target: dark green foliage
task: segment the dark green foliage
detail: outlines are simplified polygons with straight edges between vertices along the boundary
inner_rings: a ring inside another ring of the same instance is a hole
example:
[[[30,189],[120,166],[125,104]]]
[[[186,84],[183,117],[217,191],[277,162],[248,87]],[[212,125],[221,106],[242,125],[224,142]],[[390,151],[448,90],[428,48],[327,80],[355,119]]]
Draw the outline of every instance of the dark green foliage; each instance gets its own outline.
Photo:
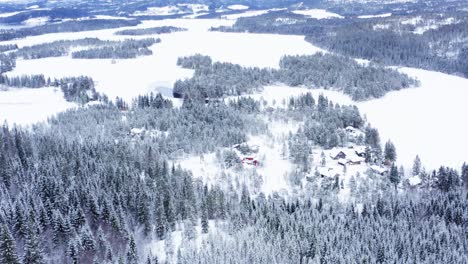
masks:
[[[97,30],[102,29],[117,28],[127,26],[136,26],[141,22],[137,20],[115,19],[94,19],[92,20],[83,20],[69,21],[58,23],[52,23],[44,25],[37,26],[25,28],[1,30],[0,33],[0,41],[4,41],[31,36],[35,36],[40,35],[51,33],[70,32],[75,32]]]
[[[153,55],[152,50],[148,48],[156,43],[160,43],[160,39],[149,38],[147,39],[135,40],[131,39],[116,43],[116,44],[76,51],[72,53],[72,58],[77,59],[131,59],[135,58],[139,56],[144,56]]]
[[[1,226],[0,245],[0,257],[1,263],[8,264],[18,264],[20,263],[19,258],[16,251],[16,245],[15,241],[6,225]]]
[[[415,80],[394,70],[388,69],[375,64],[364,66],[351,59],[345,57],[329,54],[318,53],[318,54],[306,56],[286,56],[282,58],[280,62],[279,81],[292,86],[304,85],[313,88],[338,89],[349,95],[355,100],[362,100],[381,97],[389,91],[404,89],[418,84]]]
[[[139,263],[138,258],[137,247],[134,239],[133,236],[131,236],[128,244],[127,255],[127,264],[137,264]]]
[[[202,55],[200,54],[196,54],[191,56],[186,57],[182,57],[178,58],[177,63],[177,65],[183,68],[191,69],[204,68],[211,67],[212,63],[212,61],[211,57]]]
[[[162,26],[160,27],[145,28],[137,29],[129,29],[117,31],[113,34],[117,35],[138,36],[143,35],[164,34],[183,31],[185,31],[188,29],[170,26]]]
[[[0,45],[0,51],[1,53],[12,50],[18,49],[18,45],[16,44],[8,44],[4,45]]]
[[[59,57],[68,55],[70,48],[74,47],[85,46],[95,46],[110,45],[116,42],[115,41],[101,40],[97,38],[83,38],[85,39],[67,40],[60,40],[48,43],[37,44],[35,45],[23,47],[17,50],[15,53],[17,57],[21,57],[26,60],[31,59],[38,59],[50,57]]]
[[[436,186],[441,190],[447,192],[451,190],[456,189],[459,185],[459,180],[460,180],[458,172],[453,169],[444,167],[440,167],[436,175]]]
[[[394,145],[391,141],[387,141],[385,145],[384,152],[384,159],[387,161],[391,162],[395,162],[397,158],[396,149]]]
[[[41,246],[41,242],[38,237],[35,230],[34,225],[33,227],[32,225],[28,227],[28,233],[26,237],[26,241],[24,247],[24,254],[22,259],[22,263],[25,264],[44,264],[46,263],[44,254]]]
[[[465,43],[458,40],[468,38],[468,21],[462,7],[452,7],[447,9],[446,13],[439,11],[445,5],[438,1],[433,7],[430,3],[427,7],[432,6],[437,12],[430,10],[417,14],[405,13],[387,18],[364,19],[349,17],[345,19],[308,19],[304,16],[291,13],[287,11],[272,12],[258,16],[239,18],[233,27],[221,27],[214,30],[241,32],[272,33],[306,35],[306,40],[327,50],[340,54],[357,58],[364,58],[385,65],[401,65],[464,75],[468,74],[466,61],[467,48]],[[422,22],[419,26],[424,26],[431,21],[443,24],[446,19],[455,18],[456,22],[440,26],[434,29],[427,30],[424,34],[414,34],[416,27],[410,23],[404,24],[400,22],[420,17]],[[369,7],[358,7],[353,10],[340,5],[337,9],[343,12],[363,11]],[[277,18],[284,19],[290,19],[296,23],[278,23]],[[383,24],[386,29],[379,29]]]
[[[10,71],[14,68],[16,67],[16,57],[14,53],[4,54],[6,53],[0,53],[0,74],[3,73]]]
[[[212,63],[210,57],[199,55],[189,57],[179,58],[178,64],[184,68],[195,69],[195,75],[191,79],[177,81],[174,86],[174,96],[179,97],[187,96],[197,98],[213,97],[217,98],[232,95],[251,93],[265,85],[280,82],[292,86],[304,85],[310,88],[338,89],[352,96],[354,100],[362,100],[381,97],[389,91],[407,88],[413,85],[418,85],[417,81],[394,70],[388,69],[378,65],[372,64],[368,66],[363,66],[351,59],[335,55],[318,53],[314,55],[304,56],[286,56],[281,59],[279,70],[270,69],[246,68],[229,63]]]
[[[233,259],[240,263],[272,263],[276,261],[282,263],[340,263],[361,263],[361,259],[366,259],[367,263],[432,263],[464,263],[464,252],[466,244],[464,233],[458,231],[466,228],[466,206],[465,195],[460,189],[446,194],[436,191],[425,191],[417,193],[408,193],[397,196],[385,192],[380,199],[364,204],[361,213],[352,204],[342,205],[317,201],[317,207],[306,201],[287,202],[282,199],[278,200],[270,199],[266,201],[256,200],[255,206],[249,208],[249,227],[230,234],[229,238],[215,236],[207,241],[210,246],[181,252],[181,259],[189,257],[191,262],[207,262],[226,263]],[[433,236],[423,234],[438,234]]]
[[[76,102],[84,104],[90,101],[98,99],[98,95],[95,90],[94,82],[90,77],[80,76],[82,77],[64,78],[59,81],[62,92],[63,91],[65,99],[68,101]]]
[[[231,95],[239,95],[249,93],[258,88],[271,82],[273,78],[271,71],[266,69],[254,68],[245,68],[235,64],[229,63],[222,63],[218,62],[207,64],[211,61],[205,57],[197,57],[194,59],[188,58],[179,60],[179,65],[195,68],[195,72],[192,78],[185,80],[178,80],[174,86],[173,92],[175,97],[186,97],[202,99],[207,97],[212,98],[218,98]],[[194,63],[203,63],[199,65],[194,65]]]
[[[24,75],[16,77],[11,77],[3,75],[0,75],[0,84],[2,84],[9,87],[28,88],[40,88],[44,87],[49,84],[47,82],[43,74],[39,75]]]
[[[467,187],[468,189],[468,164],[464,163],[462,167],[461,174],[461,178],[463,183],[466,189]]]
[[[154,108],[158,109],[163,108],[172,108],[172,104],[171,100],[167,99],[164,99],[162,95],[159,92],[156,96],[152,93],[148,94],[150,95],[141,95],[137,97],[134,101],[134,105],[139,108]]]
[[[398,170],[397,166],[394,163],[391,167],[389,175],[389,179],[391,183],[395,186],[395,190],[396,189],[401,180]]]

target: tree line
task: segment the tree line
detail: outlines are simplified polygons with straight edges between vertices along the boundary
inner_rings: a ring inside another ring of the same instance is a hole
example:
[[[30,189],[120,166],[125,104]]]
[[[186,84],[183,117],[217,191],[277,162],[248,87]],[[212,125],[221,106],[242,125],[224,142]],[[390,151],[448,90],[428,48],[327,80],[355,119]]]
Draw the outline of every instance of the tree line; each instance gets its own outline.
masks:
[[[198,55],[178,59],[178,66],[195,70],[194,76],[189,79],[177,81],[174,86],[174,96],[179,97],[187,96],[200,98],[209,97],[219,98],[224,96],[237,95],[245,93],[251,93],[265,85],[279,82],[292,86],[298,86],[303,85],[309,88],[337,89],[349,95],[355,100],[363,100],[382,97],[389,91],[398,90],[419,85],[418,81],[394,70],[375,64],[364,66],[351,59],[339,55],[317,53],[313,55],[301,56],[285,56],[281,58],[279,70],[272,69],[246,68],[230,63],[212,62],[210,57]]]
[[[164,34],[183,31],[187,31],[187,29],[178,27],[168,26],[163,26],[159,27],[143,28],[132,29],[128,29],[117,31],[113,34],[118,35],[134,36],[147,35],[160,34]]]

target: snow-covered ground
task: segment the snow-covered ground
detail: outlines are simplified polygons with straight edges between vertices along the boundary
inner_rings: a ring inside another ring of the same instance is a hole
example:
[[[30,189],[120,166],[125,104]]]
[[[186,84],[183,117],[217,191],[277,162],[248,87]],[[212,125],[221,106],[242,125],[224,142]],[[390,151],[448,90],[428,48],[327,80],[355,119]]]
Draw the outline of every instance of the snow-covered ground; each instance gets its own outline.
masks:
[[[181,56],[187,56],[199,53],[210,56],[216,61],[230,62],[246,66],[269,67],[278,67],[280,58],[284,55],[303,54],[312,54],[321,50],[306,42],[302,36],[213,32],[207,31],[211,26],[230,25],[233,21],[224,20],[176,19],[175,20],[153,21],[147,21],[140,27],[147,27],[169,25],[188,28],[188,31],[159,35],[163,42],[152,46],[153,55],[129,60],[119,60],[113,65],[110,60],[94,59],[96,60],[74,59],[67,57],[49,58],[34,60],[18,60],[16,68],[8,74],[13,76],[25,74],[43,74],[48,77],[59,77],[83,75],[91,76],[96,82],[96,91],[107,94],[112,99],[118,96],[126,100],[130,100],[138,95],[147,93],[162,87],[171,88],[176,80],[190,77],[194,71],[180,68],[176,64],[177,58]],[[126,37],[113,35],[117,29],[72,33],[59,33],[17,40],[19,47],[61,39],[74,39],[86,37],[98,37],[102,39],[122,39]]]
[[[143,255],[149,255],[156,256],[160,262],[165,263],[177,263],[177,253],[179,249],[191,247],[200,247],[205,240],[210,236],[215,235],[220,235],[225,236],[227,235],[216,226],[223,223],[216,223],[212,220],[208,221],[209,226],[209,230],[208,234],[203,234],[200,225],[194,226],[195,236],[193,239],[189,240],[184,236],[185,229],[183,224],[177,224],[177,230],[169,234],[170,239],[166,238],[166,240],[152,240],[151,243],[146,244],[143,249]]]
[[[296,10],[292,12],[294,13],[310,17],[310,18],[321,19],[339,18],[343,18],[344,17],[338,14],[334,13],[333,13],[323,9],[309,9],[305,10]]]
[[[150,7],[143,11],[137,11],[132,15],[137,16],[163,16],[180,14],[205,12],[209,10],[208,6],[207,5],[197,4],[178,4],[176,5],[165,6],[159,7]]]
[[[245,10],[249,9],[249,6],[237,4],[235,5],[229,5],[227,8],[231,10]]]
[[[361,19],[376,18],[381,18],[388,17],[392,16],[392,13],[383,13],[385,14],[371,15],[362,15],[357,17]]]
[[[0,13],[0,16],[1,18],[8,17],[21,13],[23,11],[14,11],[16,12],[12,12]]]
[[[76,104],[65,101],[61,90],[53,87],[46,87],[48,88],[34,89],[20,89],[0,90],[0,123],[2,123],[7,119],[9,124],[27,125],[38,122],[46,121],[48,117],[60,112],[76,106]]]
[[[31,18],[24,21],[23,22],[24,25],[30,27],[42,25],[46,24],[50,19],[49,17],[38,17],[34,18]]]
[[[369,122],[379,130],[383,140],[392,139],[397,149],[398,161],[407,167],[411,166],[416,154],[420,155],[423,165],[430,169],[434,169],[442,165],[452,166],[458,169],[467,159],[468,140],[466,140],[468,133],[468,126],[465,121],[468,108],[466,101],[468,97],[468,79],[431,71],[408,68],[403,68],[399,70],[421,81],[421,87],[392,92],[380,99],[364,102],[358,104],[359,109],[366,114]]]

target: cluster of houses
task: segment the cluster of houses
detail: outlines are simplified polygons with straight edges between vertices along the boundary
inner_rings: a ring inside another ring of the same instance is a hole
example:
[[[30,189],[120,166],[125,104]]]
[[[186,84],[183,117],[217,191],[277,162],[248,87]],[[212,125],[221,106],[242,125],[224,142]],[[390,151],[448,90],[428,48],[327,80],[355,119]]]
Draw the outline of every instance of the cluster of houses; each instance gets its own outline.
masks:
[[[243,143],[241,144],[237,144],[233,145],[232,149],[235,151],[240,158],[242,164],[250,166],[259,166],[259,162],[256,156],[259,151],[259,146],[255,145],[248,145],[247,143]]]
[[[330,151],[330,158],[337,161],[339,165],[345,166],[350,165],[359,165],[364,162],[365,162],[365,147],[356,147],[352,146],[346,149],[344,148],[335,148]]]
[[[333,166],[321,167],[317,168],[317,171],[321,177],[333,177],[342,175],[345,167],[356,165],[360,165],[365,163],[366,151],[364,146],[351,146],[347,148],[335,148],[329,151],[329,156],[332,160],[336,161],[337,166]],[[388,173],[388,168],[384,166],[373,165],[369,168],[375,173],[383,176]]]

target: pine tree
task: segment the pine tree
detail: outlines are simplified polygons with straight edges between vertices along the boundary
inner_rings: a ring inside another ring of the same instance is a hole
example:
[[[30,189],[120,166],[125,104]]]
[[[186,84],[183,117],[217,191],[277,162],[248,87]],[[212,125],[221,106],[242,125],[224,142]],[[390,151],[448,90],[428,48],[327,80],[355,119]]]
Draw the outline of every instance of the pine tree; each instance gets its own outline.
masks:
[[[0,239],[0,259],[2,264],[19,264],[20,262],[19,258],[16,252],[16,245],[14,240],[7,226],[3,225],[2,227]]]
[[[75,230],[79,230],[86,222],[86,219],[83,211],[80,206],[79,209],[75,211],[73,218],[71,223]]]
[[[377,263],[384,263],[386,262],[385,249],[381,244],[379,247],[378,245],[377,252],[377,260],[376,258]]]
[[[156,234],[159,239],[164,239],[166,234],[167,226],[167,221],[162,200],[162,197],[158,197],[157,199],[156,197],[156,210],[154,216],[155,214],[155,222],[156,227],[155,230]]]
[[[81,247],[84,249],[82,250],[93,251],[96,249],[96,243],[93,235],[89,227],[90,226],[87,226],[83,227],[80,233],[81,243]]]
[[[185,220],[184,223],[184,237],[189,240],[196,238],[196,231],[194,227],[192,222],[189,220]]]
[[[15,206],[15,212],[14,227],[16,234],[22,238],[24,238],[26,235],[26,219],[24,210],[22,204],[19,203],[21,202],[17,202]]]
[[[136,244],[134,238],[132,234],[130,237],[130,239],[128,244],[127,253],[127,264],[138,264],[138,257]]]
[[[392,184],[394,184],[396,190],[401,179],[398,170],[397,166],[394,163],[391,167],[389,175],[389,179]]]
[[[78,264],[79,262],[79,246],[75,240],[76,239],[70,239],[68,243],[67,251],[67,255],[70,261],[70,263],[74,264]]]
[[[415,158],[413,165],[412,172],[413,176],[419,175],[421,171],[421,161],[418,155]]]
[[[468,164],[464,163],[462,167],[461,174],[461,178],[463,183],[466,189],[467,188],[468,190]]]
[[[204,233],[204,234],[208,233],[209,229],[208,215],[206,202],[205,201],[202,205],[201,225],[202,229],[202,233]]]
[[[324,152],[322,150],[321,155],[321,166],[324,167],[326,166],[326,157]]]
[[[107,242],[105,246],[106,250],[105,248],[105,260],[110,263],[113,263],[114,257],[111,245]]]
[[[26,242],[24,246],[24,249],[23,264],[44,264],[46,263],[40,244],[40,242],[33,227],[29,226],[28,234],[27,234],[26,238]]]
[[[386,142],[384,150],[384,158],[386,161],[395,162],[397,158],[396,149],[393,143],[390,140]]]

